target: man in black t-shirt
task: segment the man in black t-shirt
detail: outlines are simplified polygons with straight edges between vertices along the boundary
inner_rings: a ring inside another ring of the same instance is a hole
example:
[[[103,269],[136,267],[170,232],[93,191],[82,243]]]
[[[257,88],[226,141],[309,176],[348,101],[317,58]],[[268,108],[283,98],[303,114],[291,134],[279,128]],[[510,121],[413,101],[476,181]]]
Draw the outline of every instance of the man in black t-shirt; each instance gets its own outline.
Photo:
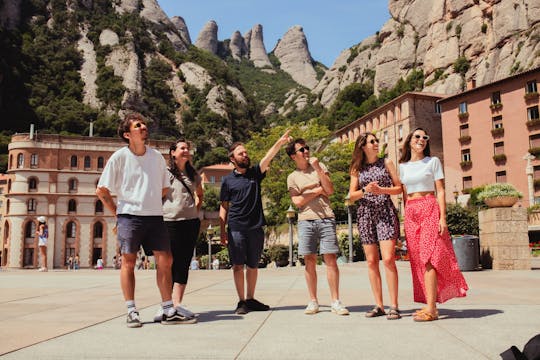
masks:
[[[288,129],[283,136],[270,148],[259,164],[252,166],[247,151],[242,143],[234,143],[229,149],[229,158],[235,169],[223,179],[220,196],[221,203],[220,212],[221,244],[228,244],[229,257],[233,267],[233,273],[235,285],[239,299],[235,314],[245,314],[249,311],[269,311],[269,306],[257,301],[254,296],[258,272],[258,265],[264,242],[264,234],[263,227],[266,223],[263,213],[261,195],[261,183],[271,162],[281,147],[291,141]],[[244,265],[248,266],[244,272]]]

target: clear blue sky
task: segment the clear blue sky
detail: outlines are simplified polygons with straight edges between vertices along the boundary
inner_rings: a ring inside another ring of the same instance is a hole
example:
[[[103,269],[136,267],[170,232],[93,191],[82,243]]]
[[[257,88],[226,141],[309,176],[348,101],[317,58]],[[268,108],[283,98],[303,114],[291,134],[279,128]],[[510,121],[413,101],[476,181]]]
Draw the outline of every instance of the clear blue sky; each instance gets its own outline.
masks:
[[[234,31],[238,30],[242,35],[258,23],[262,24],[263,30],[264,42],[267,52],[271,52],[279,39],[294,25],[302,26],[308,42],[309,49],[313,58],[329,67],[333,64],[340,52],[358,43],[379,30],[390,17],[388,9],[388,0],[268,0],[264,1],[256,0],[194,0],[190,1],[168,0],[158,0],[159,5],[169,17],[178,16],[183,17],[189,30],[192,41],[195,42],[200,31],[204,24],[211,20],[215,20],[218,26],[218,40],[229,39]]]

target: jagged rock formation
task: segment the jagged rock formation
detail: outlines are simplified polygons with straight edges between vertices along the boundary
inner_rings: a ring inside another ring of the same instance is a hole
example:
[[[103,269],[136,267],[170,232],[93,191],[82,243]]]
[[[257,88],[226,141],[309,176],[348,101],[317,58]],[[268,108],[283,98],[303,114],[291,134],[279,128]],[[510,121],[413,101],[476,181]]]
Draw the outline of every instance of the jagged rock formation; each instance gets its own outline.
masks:
[[[246,57],[248,54],[248,50],[245,43],[244,39],[239,31],[235,31],[232,35],[230,41],[229,48],[233,59],[237,60],[241,60],[241,58]]]
[[[318,82],[310,53],[305,35],[301,26],[296,25],[289,29],[278,43],[273,51],[275,55],[281,63],[280,68],[284,71],[290,74],[293,79],[300,84],[310,89],[314,88]]]
[[[261,24],[257,24],[249,31],[244,35],[244,39],[249,55],[249,60],[253,61],[255,67],[270,67],[272,66],[269,59],[264,45],[263,36],[263,29]]]
[[[119,38],[117,34],[113,31],[110,29],[104,29],[100,34],[99,41],[101,46],[114,46],[119,44]]]
[[[321,95],[321,103],[328,107],[335,99],[339,90],[354,82],[373,81],[376,94],[382,88],[391,88],[399,78],[405,78],[415,67],[423,70],[425,77],[425,91],[453,94],[461,90],[465,82],[473,78],[478,86],[503,78],[520,71],[540,66],[539,46],[540,30],[540,3],[536,0],[463,0],[457,1],[435,0],[391,0],[389,4],[391,18],[376,35],[368,38],[352,48],[342,52],[313,91]],[[465,75],[454,71],[454,64],[461,55],[470,65]]]
[[[201,66],[191,62],[187,62],[180,65],[180,69],[187,83],[194,86],[199,90],[203,90],[206,86],[212,84],[213,80],[206,69]]]
[[[97,69],[96,54],[93,43],[87,38],[88,29],[84,27],[81,31],[81,37],[78,42],[78,49],[82,54],[84,61],[81,67],[80,74],[84,83],[83,96],[83,102],[88,105],[95,108],[99,108],[101,104],[97,96],[97,87],[96,83],[97,75]],[[112,34],[116,35],[114,32],[110,31]],[[117,35],[116,38],[118,40]]]
[[[0,27],[4,27],[7,29],[13,29],[19,24],[20,18],[20,11],[21,0],[11,0],[9,1],[2,1],[0,4]]]
[[[211,20],[212,21],[207,22],[203,28],[200,32],[196,41],[195,44],[198,48],[208,51],[214,54],[218,53],[217,52],[218,46],[218,40],[217,35],[218,31],[218,27],[215,21]]]
[[[189,30],[184,20],[181,16],[175,16],[171,18],[171,21],[175,27],[177,31],[178,31],[181,38],[187,45],[191,45],[192,43],[190,35]]]
[[[106,65],[112,67],[116,76],[119,76],[123,78],[122,84],[126,89],[122,102],[124,104],[127,102],[133,102],[142,92],[140,64],[139,59],[135,51],[134,43],[130,42],[122,46],[114,47],[106,59]]]

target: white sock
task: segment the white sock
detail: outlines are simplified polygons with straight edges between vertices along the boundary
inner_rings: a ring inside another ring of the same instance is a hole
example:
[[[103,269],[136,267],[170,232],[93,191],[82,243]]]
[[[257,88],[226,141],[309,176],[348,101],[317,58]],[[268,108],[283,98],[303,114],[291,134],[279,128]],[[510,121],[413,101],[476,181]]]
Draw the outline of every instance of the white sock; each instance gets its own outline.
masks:
[[[126,303],[127,308],[128,312],[128,314],[134,311],[137,311],[134,300],[127,300]]]
[[[173,315],[175,311],[172,300],[170,300],[168,301],[162,302],[162,305],[163,313],[167,315],[168,316]]]

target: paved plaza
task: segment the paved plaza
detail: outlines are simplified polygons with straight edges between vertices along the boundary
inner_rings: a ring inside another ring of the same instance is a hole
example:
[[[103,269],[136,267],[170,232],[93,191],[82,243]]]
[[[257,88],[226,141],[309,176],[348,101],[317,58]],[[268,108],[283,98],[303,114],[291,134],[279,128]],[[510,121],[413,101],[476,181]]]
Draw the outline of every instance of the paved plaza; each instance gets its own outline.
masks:
[[[407,359],[501,359],[498,354],[515,344],[520,350],[530,338],[540,332],[540,270],[518,271],[496,271],[488,270],[463,273],[471,289],[466,298],[454,299],[440,306],[441,320],[430,323],[414,323],[411,314],[422,305],[413,302],[410,271],[408,262],[398,262],[400,278],[400,307],[404,315],[401,320],[389,321],[384,317],[368,319],[363,315],[373,304],[365,262],[341,265],[341,299],[351,312],[351,316],[338,316],[330,312],[324,265],[318,268],[321,312],[315,315],[304,315],[303,310],[308,300],[302,267],[261,269],[256,297],[273,307],[270,312],[253,312],[241,317],[233,313],[237,301],[230,270],[210,271],[206,270],[192,271],[184,304],[200,314],[199,324],[168,326],[150,322],[159,305],[154,270],[137,270],[136,302],[144,322],[143,328],[130,329],[125,326],[125,308],[120,291],[118,270],[50,271],[42,274],[34,270],[4,270],[0,272],[0,358],[6,359]]]

